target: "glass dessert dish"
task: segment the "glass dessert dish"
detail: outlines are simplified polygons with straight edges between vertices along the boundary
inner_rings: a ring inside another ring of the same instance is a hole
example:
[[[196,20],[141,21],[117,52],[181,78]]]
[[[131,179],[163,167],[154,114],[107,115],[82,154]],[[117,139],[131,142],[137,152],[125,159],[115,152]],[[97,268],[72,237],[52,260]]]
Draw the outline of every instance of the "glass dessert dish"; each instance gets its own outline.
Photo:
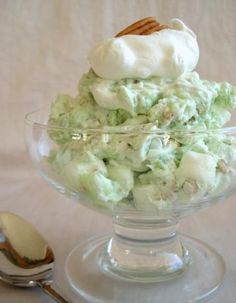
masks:
[[[80,129],[54,126],[48,124],[48,113],[45,109],[29,113],[26,117],[26,141],[30,156],[37,170],[53,188],[94,210],[112,216],[113,220],[113,230],[112,235],[94,238],[78,245],[68,256],[66,264],[66,274],[73,289],[88,301],[97,302],[202,302],[211,296],[223,281],[225,270],[224,260],[215,250],[199,240],[178,233],[178,224],[181,219],[226,198],[235,192],[236,146],[236,127],[216,129],[159,129],[154,125],[136,125]]]

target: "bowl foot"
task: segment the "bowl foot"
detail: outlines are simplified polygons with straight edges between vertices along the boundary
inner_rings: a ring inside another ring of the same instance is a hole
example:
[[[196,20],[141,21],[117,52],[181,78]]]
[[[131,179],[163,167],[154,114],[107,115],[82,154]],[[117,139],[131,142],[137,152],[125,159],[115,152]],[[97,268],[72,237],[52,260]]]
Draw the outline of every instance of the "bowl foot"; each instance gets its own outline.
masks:
[[[128,303],[132,302],[139,303],[147,303],[166,302],[170,303],[199,302],[204,302],[212,296],[219,287],[223,281],[225,273],[225,264],[221,256],[212,248],[205,243],[196,239],[184,235],[180,235],[181,241],[188,251],[191,257],[190,264],[182,274],[168,281],[156,282],[144,281],[129,281],[113,274],[108,273],[102,269],[101,257],[110,238],[109,236],[90,239],[74,248],[68,257],[66,263],[66,274],[70,284],[74,291],[89,302],[100,303]]]

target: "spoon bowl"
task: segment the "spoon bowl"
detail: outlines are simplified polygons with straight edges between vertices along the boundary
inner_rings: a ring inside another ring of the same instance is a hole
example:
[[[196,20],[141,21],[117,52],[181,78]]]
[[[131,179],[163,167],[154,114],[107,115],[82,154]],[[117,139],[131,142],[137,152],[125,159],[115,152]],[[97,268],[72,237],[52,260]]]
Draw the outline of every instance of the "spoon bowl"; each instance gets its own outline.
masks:
[[[15,286],[28,287],[32,287],[39,286],[49,295],[54,298],[57,302],[68,303],[68,301],[66,300],[51,287],[52,281],[52,273],[55,260],[54,254],[47,242],[39,232],[28,222],[24,219],[10,212],[0,212],[0,280],[1,280]]]

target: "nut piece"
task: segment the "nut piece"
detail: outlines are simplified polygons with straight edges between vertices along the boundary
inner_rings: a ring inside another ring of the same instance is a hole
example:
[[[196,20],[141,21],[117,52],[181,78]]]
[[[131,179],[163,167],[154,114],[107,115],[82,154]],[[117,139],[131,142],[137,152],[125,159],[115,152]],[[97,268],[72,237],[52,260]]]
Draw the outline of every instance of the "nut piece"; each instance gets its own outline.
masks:
[[[171,120],[172,119],[174,115],[170,108],[167,107],[163,112],[163,118],[166,120]]]
[[[227,164],[224,159],[220,159],[217,164],[219,170],[224,174],[225,174],[229,173],[230,169],[228,165]]]
[[[196,181],[194,180],[188,180],[187,182],[186,180],[183,186],[184,193],[185,191],[188,194],[192,194],[197,193],[197,192],[199,188]]]
[[[147,35],[152,33],[156,31],[159,31],[169,27],[166,25],[162,25],[158,22],[156,20],[154,17],[147,17],[145,18],[140,20],[132,24],[117,34],[115,37],[119,37],[125,35],[131,34],[136,35]]]

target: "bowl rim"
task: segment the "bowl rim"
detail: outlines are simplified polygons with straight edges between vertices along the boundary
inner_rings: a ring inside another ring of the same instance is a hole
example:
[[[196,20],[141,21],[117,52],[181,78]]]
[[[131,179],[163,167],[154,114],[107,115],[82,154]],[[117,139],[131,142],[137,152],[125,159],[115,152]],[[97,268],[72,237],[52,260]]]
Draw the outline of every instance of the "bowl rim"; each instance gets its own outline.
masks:
[[[102,128],[82,128],[66,127],[50,124],[39,122],[31,117],[36,114],[41,112],[45,114],[47,113],[49,119],[49,110],[46,108],[38,108],[40,109],[33,110],[25,114],[24,120],[25,124],[30,125],[28,126],[43,128],[49,130],[55,130],[68,131],[72,133],[79,133],[94,134],[98,133],[103,134],[103,133],[110,134],[148,134],[169,135],[173,134],[178,135],[182,135],[186,134],[190,135],[197,134],[212,134],[216,133],[219,134],[232,133],[236,133],[236,126],[230,126],[219,128],[206,128],[202,127],[194,128],[158,128],[157,123],[153,123],[130,125],[106,126]],[[154,128],[152,129],[147,129],[147,126]]]

